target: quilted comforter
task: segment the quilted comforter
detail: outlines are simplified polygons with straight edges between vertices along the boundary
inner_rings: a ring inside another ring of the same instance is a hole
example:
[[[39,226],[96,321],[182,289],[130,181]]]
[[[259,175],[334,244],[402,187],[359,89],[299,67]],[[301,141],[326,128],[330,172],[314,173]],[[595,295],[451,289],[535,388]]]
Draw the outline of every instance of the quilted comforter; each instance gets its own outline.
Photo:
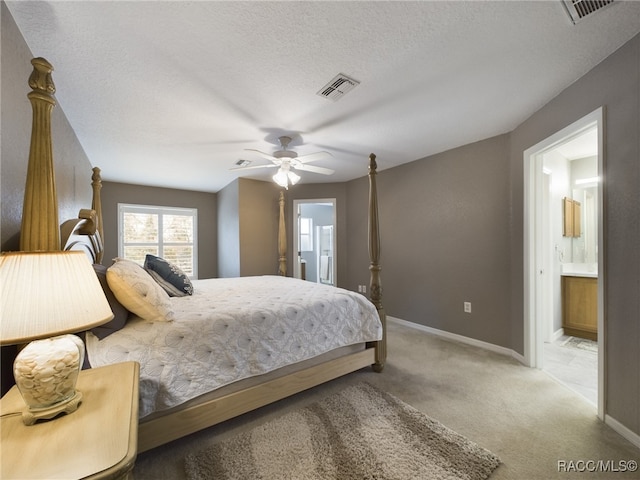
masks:
[[[242,379],[263,374],[319,355],[343,346],[381,339],[382,329],[376,309],[371,302],[362,295],[343,289],[280,276],[264,276],[221,279],[193,280],[194,292],[192,296],[170,298],[176,318],[170,322],[150,322],[133,316],[124,328],[101,340],[88,332],[86,340],[88,357],[93,367],[125,361],[137,361],[140,365],[140,417],[176,406],[200,395]]]

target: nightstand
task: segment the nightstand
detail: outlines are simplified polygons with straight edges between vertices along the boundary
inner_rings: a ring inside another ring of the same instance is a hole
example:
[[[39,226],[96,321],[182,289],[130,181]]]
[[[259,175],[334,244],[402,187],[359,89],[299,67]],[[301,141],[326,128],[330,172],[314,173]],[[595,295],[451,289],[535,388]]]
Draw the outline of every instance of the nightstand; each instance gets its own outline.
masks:
[[[15,412],[20,412],[26,407],[15,385],[0,401],[1,422],[0,435],[2,457],[0,477],[4,479],[124,479],[129,478],[137,455],[139,365],[135,362],[126,362],[82,371],[78,378],[77,389],[82,392],[83,398],[80,407],[75,412],[29,426],[24,425],[20,414],[11,415]]]

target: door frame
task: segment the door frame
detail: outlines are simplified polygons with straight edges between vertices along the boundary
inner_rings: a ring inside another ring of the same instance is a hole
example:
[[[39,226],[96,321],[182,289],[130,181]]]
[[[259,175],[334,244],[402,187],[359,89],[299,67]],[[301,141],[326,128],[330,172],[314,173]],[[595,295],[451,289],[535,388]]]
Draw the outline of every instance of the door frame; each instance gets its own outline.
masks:
[[[293,199],[292,215],[293,237],[293,248],[292,252],[293,266],[293,278],[300,278],[301,273],[300,268],[299,222],[300,214],[299,215],[300,206],[306,204],[327,204],[332,206],[332,217],[333,233],[332,244],[333,251],[332,276],[335,286],[337,283],[337,198],[322,198],[318,199]]]
[[[543,230],[540,225],[543,215],[541,188],[543,181],[543,153],[556,147],[583,131],[596,125],[598,142],[598,174],[600,181],[597,200],[598,204],[598,291],[597,295],[598,309],[597,313],[598,337],[598,417],[604,421],[606,380],[605,303],[604,287],[606,279],[605,263],[604,214],[604,191],[606,187],[604,167],[605,112],[604,107],[600,107],[592,112],[526,150],[523,154],[524,168],[524,229],[523,233],[524,249],[524,356],[525,362],[529,367],[542,368],[544,323],[540,316],[544,310],[543,299],[544,284],[543,265],[544,253],[541,239]]]

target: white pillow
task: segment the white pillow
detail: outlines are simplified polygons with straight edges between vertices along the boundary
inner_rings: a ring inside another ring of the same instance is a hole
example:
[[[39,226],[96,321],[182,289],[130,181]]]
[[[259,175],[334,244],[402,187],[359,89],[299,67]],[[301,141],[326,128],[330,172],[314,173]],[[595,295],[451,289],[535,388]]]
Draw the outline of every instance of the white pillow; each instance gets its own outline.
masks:
[[[117,300],[128,310],[142,318],[149,321],[173,321],[174,315],[168,295],[141,266],[132,261],[120,258],[116,258],[113,265],[108,268],[106,275],[108,284]]]

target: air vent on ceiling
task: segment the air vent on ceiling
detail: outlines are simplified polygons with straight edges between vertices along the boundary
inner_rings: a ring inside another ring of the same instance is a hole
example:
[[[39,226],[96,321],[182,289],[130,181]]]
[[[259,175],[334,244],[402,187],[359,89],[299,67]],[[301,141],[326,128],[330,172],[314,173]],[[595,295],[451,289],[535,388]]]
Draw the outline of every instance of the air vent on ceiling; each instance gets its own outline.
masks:
[[[587,16],[613,3],[614,0],[561,0],[573,24],[575,24],[582,19]]]
[[[245,167],[250,165],[252,161],[240,159],[239,160],[235,162],[235,165],[239,167]]]
[[[336,101],[361,83],[343,74],[339,74],[317,92],[317,95]]]

